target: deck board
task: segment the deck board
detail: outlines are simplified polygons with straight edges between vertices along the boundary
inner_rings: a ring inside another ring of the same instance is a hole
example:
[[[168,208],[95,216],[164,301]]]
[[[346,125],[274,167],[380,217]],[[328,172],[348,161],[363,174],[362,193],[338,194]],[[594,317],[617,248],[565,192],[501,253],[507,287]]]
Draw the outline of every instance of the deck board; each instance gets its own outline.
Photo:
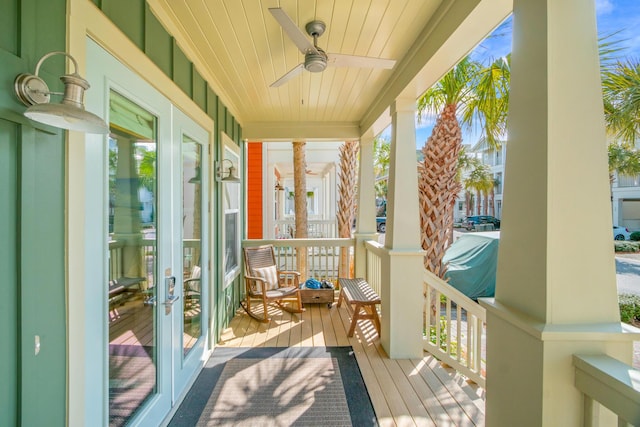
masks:
[[[426,353],[422,359],[389,359],[381,345],[378,334],[370,320],[359,321],[353,337],[346,337],[352,319],[345,307],[337,308],[335,304],[329,309],[326,304],[305,304],[305,312],[298,314],[283,312],[276,308],[269,308],[270,323],[260,323],[250,318],[241,308],[223,332],[219,347],[300,346],[352,346],[357,361],[371,399],[380,426],[484,426],[484,391],[470,386],[465,380],[450,369],[446,369],[433,357]]]

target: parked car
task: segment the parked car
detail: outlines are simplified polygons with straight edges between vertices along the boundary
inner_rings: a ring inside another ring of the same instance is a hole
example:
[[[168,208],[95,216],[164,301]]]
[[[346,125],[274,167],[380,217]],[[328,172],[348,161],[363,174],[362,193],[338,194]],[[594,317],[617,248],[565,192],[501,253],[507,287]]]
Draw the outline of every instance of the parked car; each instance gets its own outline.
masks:
[[[465,219],[464,224],[468,230],[472,230],[476,224],[493,224],[495,229],[500,229],[500,220],[493,216],[483,215],[477,215],[475,216],[470,216]]]
[[[619,226],[613,226],[613,232],[614,240],[622,241],[623,240],[630,240],[630,234],[629,230],[625,227]]]

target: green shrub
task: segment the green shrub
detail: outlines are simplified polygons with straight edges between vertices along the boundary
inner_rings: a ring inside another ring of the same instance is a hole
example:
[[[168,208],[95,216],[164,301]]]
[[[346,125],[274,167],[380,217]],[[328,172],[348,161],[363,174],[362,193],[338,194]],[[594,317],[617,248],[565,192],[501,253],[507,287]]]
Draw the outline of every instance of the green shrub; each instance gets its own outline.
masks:
[[[631,241],[640,241],[640,231],[636,231],[631,233],[630,238]]]
[[[616,252],[638,252],[640,249],[640,242],[620,241],[614,241],[614,247]]]
[[[621,321],[626,323],[630,323],[634,320],[640,320],[640,296],[631,294],[620,294],[618,300],[619,298],[619,305],[620,311]]]

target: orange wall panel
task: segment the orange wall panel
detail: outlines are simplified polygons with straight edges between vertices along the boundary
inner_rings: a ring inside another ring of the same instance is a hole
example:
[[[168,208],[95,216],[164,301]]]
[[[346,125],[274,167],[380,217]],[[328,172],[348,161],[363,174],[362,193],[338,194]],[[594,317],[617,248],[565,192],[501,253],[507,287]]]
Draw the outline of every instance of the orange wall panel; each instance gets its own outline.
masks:
[[[262,146],[262,142],[248,142],[247,161],[247,213],[248,239],[263,239],[263,205],[262,182],[263,173]]]

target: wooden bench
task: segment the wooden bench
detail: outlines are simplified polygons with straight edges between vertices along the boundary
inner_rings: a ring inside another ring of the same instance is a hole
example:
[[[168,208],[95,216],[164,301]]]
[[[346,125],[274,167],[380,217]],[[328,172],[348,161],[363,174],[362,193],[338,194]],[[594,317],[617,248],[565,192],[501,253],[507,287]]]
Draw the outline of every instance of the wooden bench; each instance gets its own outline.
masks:
[[[380,320],[376,309],[376,305],[381,303],[381,299],[364,279],[360,278],[351,279],[339,278],[340,289],[341,288],[337,305],[339,308],[344,299],[350,312],[351,310],[352,318],[350,328],[347,336],[352,337],[358,320],[363,319],[368,319],[372,320],[375,327],[380,336]]]
[[[146,279],[143,277],[121,277],[121,278],[110,280],[108,284],[109,302],[110,308],[118,304],[122,304],[132,295],[142,290],[141,285]]]

